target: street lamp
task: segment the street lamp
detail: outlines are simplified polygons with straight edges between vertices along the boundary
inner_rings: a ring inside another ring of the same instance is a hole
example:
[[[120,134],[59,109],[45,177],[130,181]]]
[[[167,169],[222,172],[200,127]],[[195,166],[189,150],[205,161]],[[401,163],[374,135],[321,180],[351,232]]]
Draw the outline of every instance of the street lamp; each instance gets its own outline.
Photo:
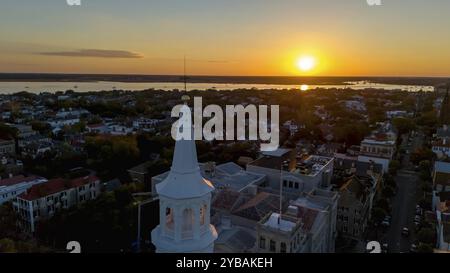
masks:
[[[156,197],[152,197],[148,199],[143,201],[137,200],[133,204],[138,206],[138,213],[137,217],[138,221],[137,226],[137,237],[136,244],[138,252],[142,251],[141,250],[141,209],[142,205],[145,205],[154,201],[158,198]],[[133,198],[135,197],[142,196],[151,196],[151,193],[149,192],[141,192],[143,193],[138,193],[132,194]]]

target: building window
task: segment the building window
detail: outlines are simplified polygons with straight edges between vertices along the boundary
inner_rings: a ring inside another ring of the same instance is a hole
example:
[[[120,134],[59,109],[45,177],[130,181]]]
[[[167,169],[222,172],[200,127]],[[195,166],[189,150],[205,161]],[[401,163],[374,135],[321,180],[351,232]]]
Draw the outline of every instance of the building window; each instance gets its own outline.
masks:
[[[286,253],[286,243],[282,242],[280,245],[280,253]]]
[[[269,249],[271,252],[275,252],[276,250],[276,242],[272,240],[270,240],[270,245]]]
[[[287,187],[287,181],[285,180],[283,180],[283,187]]]
[[[259,244],[259,248],[261,249],[265,249],[266,247],[266,241],[264,237],[262,236],[260,236]]]
[[[289,181],[289,188],[293,188],[293,182],[291,181]]]
[[[166,226],[168,229],[172,229],[174,228],[173,211],[172,209],[167,207],[166,210]]]
[[[294,183],[294,187],[295,189],[299,189],[299,183],[295,182],[297,183]]]
[[[193,230],[193,226],[194,218],[192,209],[188,208],[187,208],[183,210],[182,232],[189,232]]]

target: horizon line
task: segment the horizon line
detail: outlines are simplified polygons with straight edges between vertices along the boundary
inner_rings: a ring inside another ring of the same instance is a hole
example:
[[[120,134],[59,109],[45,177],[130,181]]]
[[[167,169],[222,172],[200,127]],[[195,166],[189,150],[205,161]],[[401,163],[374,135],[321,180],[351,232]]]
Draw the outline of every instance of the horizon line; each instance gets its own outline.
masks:
[[[387,76],[385,75],[339,75],[335,76],[325,75],[221,75],[199,74],[194,74],[190,75],[188,74],[185,76],[192,77],[224,77],[259,78],[266,78],[270,77],[275,78],[437,78],[450,78],[450,74],[447,76],[435,76],[413,75],[398,75],[400,76],[392,75]],[[0,72],[0,75],[16,74],[19,75],[74,75],[78,76],[82,75],[93,76],[137,76],[162,77],[166,76],[179,77],[183,77],[183,74],[157,74],[123,73],[75,73],[53,72]]]

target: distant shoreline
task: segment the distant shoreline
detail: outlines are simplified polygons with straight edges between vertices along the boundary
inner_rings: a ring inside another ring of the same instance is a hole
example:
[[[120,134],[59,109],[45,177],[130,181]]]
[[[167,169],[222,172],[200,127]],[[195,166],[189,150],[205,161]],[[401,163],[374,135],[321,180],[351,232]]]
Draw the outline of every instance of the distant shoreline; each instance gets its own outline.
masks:
[[[311,77],[273,76],[187,76],[188,83],[206,83],[229,84],[272,84],[283,85],[304,84],[327,85],[325,84],[344,85],[348,82],[367,81],[372,83],[387,84],[412,85],[434,86],[450,82],[450,78],[440,77]],[[104,81],[111,82],[136,83],[157,82],[179,83],[184,81],[183,75],[129,75],[107,74],[63,74],[31,73],[0,73],[0,82],[100,82]]]

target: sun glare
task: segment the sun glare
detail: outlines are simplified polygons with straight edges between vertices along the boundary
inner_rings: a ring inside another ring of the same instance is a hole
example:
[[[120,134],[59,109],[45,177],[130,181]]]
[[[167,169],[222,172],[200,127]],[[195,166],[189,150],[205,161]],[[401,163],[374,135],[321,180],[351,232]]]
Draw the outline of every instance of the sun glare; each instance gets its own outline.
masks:
[[[297,61],[297,67],[302,71],[306,72],[310,71],[315,68],[316,64],[316,61],[314,57],[310,56],[302,56],[304,57],[300,57]]]

